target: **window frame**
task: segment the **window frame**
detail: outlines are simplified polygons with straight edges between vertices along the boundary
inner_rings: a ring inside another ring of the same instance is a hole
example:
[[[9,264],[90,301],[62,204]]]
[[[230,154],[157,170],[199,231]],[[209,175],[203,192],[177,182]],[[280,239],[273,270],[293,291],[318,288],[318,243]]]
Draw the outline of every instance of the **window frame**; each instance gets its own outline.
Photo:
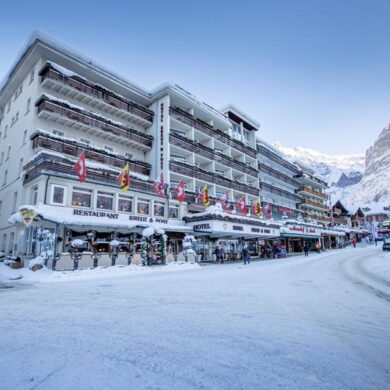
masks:
[[[153,216],[156,217],[165,217],[165,206],[166,206],[165,202],[160,201],[156,200],[154,200],[153,203]],[[161,215],[157,215],[155,211],[156,211],[156,209],[155,207],[159,204],[161,206],[163,206],[163,214]]]
[[[50,204],[53,205],[60,206],[64,206],[66,205],[67,191],[67,186],[60,185],[52,183],[51,185],[50,192]],[[59,188],[63,190],[63,197],[62,202],[55,202],[54,200],[55,188]]]
[[[109,211],[113,211],[114,209],[115,204],[114,199],[114,194],[109,192],[101,191],[97,191],[96,194],[96,199],[95,206],[96,210],[102,210]],[[98,206],[99,197],[103,197],[111,200],[111,208],[99,207]]]
[[[136,213],[139,215],[141,215],[146,216],[144,215],[150,216],[150,199],[142,198],[137,198]],[[139,204],[142,203],[148,204],[147,205],[147,213],[143,213],[139,212]]]
[[[117,210],[118,212],[127,213],[131,213],[133,212],[134,198],[129,196],[122,195],[120,194],[117,199]],[[126,200],[131,202],[131,209],[128,211],[121,210],[119,204],[120,200]]]
[[[71,206],[75,208],[76,207],[78,207],[86,209],[91,209],[93,204],[93,191],[91,190],[85,189],[81,187],[73,187],[72,189]],[[89,206],[79,205],[74,205],[73,202],[73,194],[76,192],[82,194],[86,194],[90,196],[90,202]]]

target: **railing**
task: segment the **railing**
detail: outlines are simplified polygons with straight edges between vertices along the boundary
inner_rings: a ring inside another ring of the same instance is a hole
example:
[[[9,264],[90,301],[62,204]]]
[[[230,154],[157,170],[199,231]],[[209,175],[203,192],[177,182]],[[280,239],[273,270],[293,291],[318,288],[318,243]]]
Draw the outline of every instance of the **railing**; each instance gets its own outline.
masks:
[[[328,210],[328,207],[318,202],[316,202],[306,198],[305,197],[303,201],[306,205],[307,204],[320,208],[324,210]]]
[[[294,192],[291,192],[283,188],[278,187],[272,184],[265,181],[261,181],[260,184],[260,188],[264,188],[264,187],[270,192],[278,195],[286,197],[291,200],[295,200],[302,201],[302,196],[299,195]]]
[[[215,161],[224,165],[240,171],[240,172],[247,173],[257,178],[257,170],[246,164],[235,160],[221,153],[217,152],[212,149],[200,144],[194,142],[186,138],[173,133],[170,133],[170,143],[175,146],[177,146],[188,151],[193,152],[199,155]]]
[[[263,156],[267,158],[272,160],[278,164],[283,166],[287,169],[293,172],[294,175],[298,175],[300,171],[297,167],[274,152],[269,150],[269,149],[264,146],[258,143],[257,147],[258,153]]]
[[[198,179],[199,180],[207,182],[212,183],[239,191],[243,193],[247,193],[255,196],[259,196],[259,191],[258,189],[224,177],[214,173],[206,171],[200,168],[194,167],[185,163],[176,161],[170,161],[170,170],[175,173]]]
[[[260,173],[263,172],[269,175],[285,182],[288,183],[296,188],[299,182],[298,180],[291,177],[286,174],[279,171],[266,165],[266,164],[260,162],[259,161],[258,166]]]
[[[189,126],[194,128],[211,137],[244,153],[253,158],[256,158],[256,150],[238,141],[233,139],[227,134],[218,129],[211,126],[199,120],[194,118],[190,115],[170,106],[170,115],[177,120]]]
[[[65,103],[51,101],[46,97],[41,97],[36,104],[38,108],[38,114],[44,111],[50,112],[88,126],[102,130],[113,134],[119,137],[122,137],[131,141],[145,146],[149,148],[152,148],[153,137],[122,125],[116,124],[108,120],[104,120],[103,118],[95,117],[93,113],[81,112],[75,108],[69,106]]]
[[[77,174],[74,169],[74,163],[68,161],[62,158],[43,153],[38,157],[31,161],[24,166],[25,173],[24,178],[24,185],[43,174],[49,174],[54,176],[65,177],[78,180]],[[87,182],[96,182],[100,184],[111,185],[115,187],[119,187],[118,180],[118,175],[114,172],[104,170],[100,170],[88,167]],[[131,178],[131,189],[143,192],[155,194],[153,187],[151,182],[142,181],[135,178]]]
[[[76,141],[51,138],[49,134],[40,133],[38,130],[30,137],[33,141],[32,145],[34,150],[40,147],[72,156],[78,157],[83,151],[87,159],[96,161],[105,165],[114,167],[123,168],[126,163],[129,163],[130,171],[148,176],[150,175],[150,165],[141,161],[130,161],[124,157],[118,157],[111,156],[102,150],[103,151],[97,151],[83,144]]]
[[[302,214],[304,218],[311,218],[322,221],[326,222],[330,222],[330,218],[328,217],[323,217],[315,215],[312,215],[308,213],[304,213]]]
[[[40,75],[42,78],[42,82],[47,79],[51,79],[59,82],[94,98],[102,100],[106,103],[121,110],[125,111],[131,114],[139,117],[147,121],[151,122],[153,119],[154,112],[134,102],[132,102],[121,96],[117,95],[113,92],[106,89],[99,85],[95,85],[76,76],[67,76],[55,69],[50,64],[46,64],[44,68],[40,71]]]
[[[326,199],[328,199],[328,195],[324,193],[317,191],[314,190],[305,186],[300,186],[299,191],[302,191],[310,193],[323,198]]]

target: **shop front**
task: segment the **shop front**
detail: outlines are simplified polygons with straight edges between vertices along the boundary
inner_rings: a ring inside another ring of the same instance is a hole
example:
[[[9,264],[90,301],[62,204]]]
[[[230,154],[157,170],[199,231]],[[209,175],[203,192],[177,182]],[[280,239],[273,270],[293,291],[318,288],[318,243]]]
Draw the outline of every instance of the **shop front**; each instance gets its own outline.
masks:
[[[309,251],[314,251],[316,243],[321,240],[321,231],[320,227],[302,222],[288,222],[280,228],[280,239],[281,245],[284,245],[286,247],[287,253],[296,253],[303,252],[304,246],[307,245]]]

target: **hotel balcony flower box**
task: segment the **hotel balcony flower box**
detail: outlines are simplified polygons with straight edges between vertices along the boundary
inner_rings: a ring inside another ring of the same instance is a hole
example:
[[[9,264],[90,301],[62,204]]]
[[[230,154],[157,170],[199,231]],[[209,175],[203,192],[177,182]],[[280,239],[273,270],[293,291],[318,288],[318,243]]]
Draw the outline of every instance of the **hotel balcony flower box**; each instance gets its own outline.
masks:
[[[87,160],[92,160],[112,167],[122,169],[128,162],[130,169],[130,171],[147,176],[150,176],[150,164],[140,161],[134,160],[130,160],[123,156],[116,155],[105,150],[88,145],[78,141],[58,136],[39,130],[31,135],[30,139],[33,141],[32,146],[33,150],[41,148],[65,154],[70,156],[77,157],[84,151]]]
[[[177,108],[170,107],[170,116],[175,119],[189,126],[194,128],[211,137],[216,139],[221,142],[232,147],[245,154],[255,159],[256,159],[256,149],[252,148],[237,140],[232,139],[229,135],[220,130],[209,125],[204,122],[197,119],[193,117],[189,114]]]
[[[152,136],[110,120],[93,113],[86,111],[61,101],[42,95],[36,103],[37,109],[37,114],[39,118],[51,120],[61,123],[67,126],[79,129],[89,134],[96,135],[102,138],[111,140],[125,145],[134,147],[148,152],[152,147],[153,138]]]
[[[47,63],[40,72],[42,87],[58,92],[65,96],[69,96],[74,99],[79,100],[104,111],[111,115],[115,115],[124,119],[133,121],[147,127],[152,124],[154,112],[149,109],[111,91],[105,88],[100,85],[94,84],[79,76],[75,75],[69,76],[64,74],[59,70],[55,68],[55,64]]]
[[[72,179],[78,182],[78,177],[74,168],[74,161],[58,156],[56,156],[42,152],[24,166],[24,171],[25,171],[23,183],[25,184],[30,182],[41,175],[47,175],[65,178]],[[91,168],[87,166],[87,177],[86,182],[92,182],[98,184],[108,185],[119,189],[118,178],[119,170]],[[153,187],[152,182],[137,179],[136,177],[131,177],[131,183],[130,187],[132,191],[137,191],[147,193],[155,194]]]
[[[258,173],[257,170],[251,167],[244,163],[235,160],[221,153],[217,152],[212,149],[205,146],[197,143],[189,139],[179,135],[172,133],[170,135],[170,144],[188,151],[193,152],[203,157],[213,160],[226,166],[237,170],[243,173],[246,173],[256,178]]]

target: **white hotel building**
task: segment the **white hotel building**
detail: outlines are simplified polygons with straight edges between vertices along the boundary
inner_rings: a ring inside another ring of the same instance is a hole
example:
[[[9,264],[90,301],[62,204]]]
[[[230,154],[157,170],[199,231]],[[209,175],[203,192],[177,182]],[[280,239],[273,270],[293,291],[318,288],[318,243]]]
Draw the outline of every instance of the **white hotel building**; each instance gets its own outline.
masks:
[[[65,258],[71,241],[77,238],[85,242],[83,249],[87,252],[93,249],[104,254],[110,251],[109,242],[115,238],[121,243],[120,250],[137,258],[140,234],[144,228],[152,226],[158,232],[164,231],[168,238],[168,248],[173,252],[181,252],[183,235],[188,234],[211,238],[244,239],[279,235],[277,227],[248,215],[244,216],[206,213],[197,195],[206,183],[213,201],[228,191],[231,200],[236,201],[244,194],[249,207],[259,195],[255,134],[259,124],[231,105],[219,112],[176,85],[166,84],[151,92],[137,86],[80,54],[46,36],[34,35],[28,42],[22,53],[0,87],[0,251],[27,259],[33,258],[39,251],[42,240],[51,235],[53,239],[52,250]],[[87,163],[87,180],[80,184],[74,168],[75,162],[84,150]],[[130,166],[131,183],[129,192],[121,192],[117,177],[127,162]],[[172,195],[172,190],[181,178],[185,181],[187,196],[181,205]],[[158,196],[151,185],[161,171],[167,184],[164,196]],[[18,211],[22,204],[35,215],[32,223],[26,227]],[[217,218],[222,223],[220,230],[196,229],[204,221],[215,223]]]

